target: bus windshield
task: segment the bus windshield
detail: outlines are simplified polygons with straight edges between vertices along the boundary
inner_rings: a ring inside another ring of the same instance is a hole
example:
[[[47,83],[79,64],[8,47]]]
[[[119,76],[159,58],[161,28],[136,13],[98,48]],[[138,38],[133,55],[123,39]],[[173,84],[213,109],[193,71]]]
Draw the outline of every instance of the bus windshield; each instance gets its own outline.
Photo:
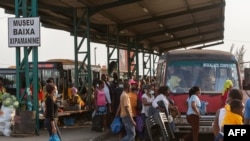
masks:
[[[203,93],[212,93],[217,94],[222,92],[223,90],[225,81],[229,79],[232,80],[233,84],[234,84],[234,88],[239,88],[239,82],[237,65],[233,62],[205,61],[198,61],[194,60],[196,61],[177,61],[169,62],[167,69],[166,83],[170,88],[173,94],[174,93],[188,93],[188,92],[191,87],[196,85],[200,87]]]

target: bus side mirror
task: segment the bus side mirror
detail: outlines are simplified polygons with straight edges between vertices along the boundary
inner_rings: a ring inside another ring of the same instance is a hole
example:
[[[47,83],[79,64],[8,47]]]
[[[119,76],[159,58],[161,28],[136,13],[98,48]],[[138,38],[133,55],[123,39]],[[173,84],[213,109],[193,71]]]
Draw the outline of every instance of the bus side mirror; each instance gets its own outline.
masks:
[[[250,68],[245,68],[244,71],[244,75],[243,86],[243,90],[250,90]]]

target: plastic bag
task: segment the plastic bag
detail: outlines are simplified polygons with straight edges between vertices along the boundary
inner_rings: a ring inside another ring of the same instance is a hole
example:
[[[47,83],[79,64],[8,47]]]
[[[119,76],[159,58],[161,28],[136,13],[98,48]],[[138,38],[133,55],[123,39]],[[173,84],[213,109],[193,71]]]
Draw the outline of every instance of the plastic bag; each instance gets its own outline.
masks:
[[[0,109],[3,113],[0,117],[0,122],[8,122],[12,120],[14,118],[15,114],[15,109],[13,107],[9,107],[2,105],[1,109]]]
[[[207,108],[208,102],[206,101],[200,101],[201,103],[201,107],[199,109],[201,115],[206,115],[207,113]]]
[[[49,141],[61,141],[58,135],[59,134],[53,134],[49,139]]]
[[[111,131],[114,135],[115,134],[119,133],[122,128],[123,125],[120,117],[118,116],[116,116],[112,122],[112,124],[110,126]]]

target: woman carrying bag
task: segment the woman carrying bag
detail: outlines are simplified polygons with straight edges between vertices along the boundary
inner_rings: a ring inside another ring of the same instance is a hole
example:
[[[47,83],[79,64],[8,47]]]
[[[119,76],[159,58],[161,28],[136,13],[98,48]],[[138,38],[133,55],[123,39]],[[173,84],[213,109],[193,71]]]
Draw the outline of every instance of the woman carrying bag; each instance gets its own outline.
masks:
[[[104,81],[100,80],[99,79],[98,85],[99,85],[95,90],[94,94],[95,100],[94,99],[95,108],[95,112],[93,116],[93,121],[92,130],[99,131],[106,131],[107,129],[106,118],[107,112],[107,108],[106,106],[107,102],[104,89]]]
[[[199,97],[201,95],[201,91],[200,87],[196,86],[193,86],[189,91],[189,97],[187,99],[188,108],[187,113],[187,120],[189,124],[190,124],[192,128],[191,129],[191,133],[190,133],[186,135],[182,138],[181,137],[180,141],[198,141],[199,131],[200,112],[199,109],[201,107],[201,103]]]
[[[45,102],[45,114],[44,112],[45,118],[45,126],[47,129],[50,137],[49,141],[62,141],[61,136],[60,130],[59,129],[57,125],[58,115],[58,106],[56,102],[56,88],[54,84],[50,83],[49,83],[47,84],[46,85],[46,90],[47,94]]]

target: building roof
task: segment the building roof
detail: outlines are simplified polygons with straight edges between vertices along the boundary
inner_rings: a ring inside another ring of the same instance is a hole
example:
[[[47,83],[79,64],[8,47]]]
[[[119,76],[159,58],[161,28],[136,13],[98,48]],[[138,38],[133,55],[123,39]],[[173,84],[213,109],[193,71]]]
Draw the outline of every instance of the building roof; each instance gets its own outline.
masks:
[[[38,0],[38,13],[43,27],[67,31],[74,35],[74,16],[77,16],[77,23],[80,23],[78,27],[79,30],[86,31],[87,23],[87,16],[90,20],[90,38],[92,42],[107,44],[111,47],[115,47],[116,43],[114,40],[119,40],[119,47],[122,49],[127,49],[128,41],[134,41],[140,43],[139,51],[147,51],[160,53],[171,50],[192,47],[202,48],[223,43],[224,35],[224,24],[225,0]],[[6,0],[1,0],[0,7],[4,8],[6,13],[14,13],[15,6],[14,1]],[[77,32],[77,36],[85,36],[84,32]],[[84,16],[83,22],[79,22],[82,16]],[[119,34],[119,39],[117,38],[116,34]]]

